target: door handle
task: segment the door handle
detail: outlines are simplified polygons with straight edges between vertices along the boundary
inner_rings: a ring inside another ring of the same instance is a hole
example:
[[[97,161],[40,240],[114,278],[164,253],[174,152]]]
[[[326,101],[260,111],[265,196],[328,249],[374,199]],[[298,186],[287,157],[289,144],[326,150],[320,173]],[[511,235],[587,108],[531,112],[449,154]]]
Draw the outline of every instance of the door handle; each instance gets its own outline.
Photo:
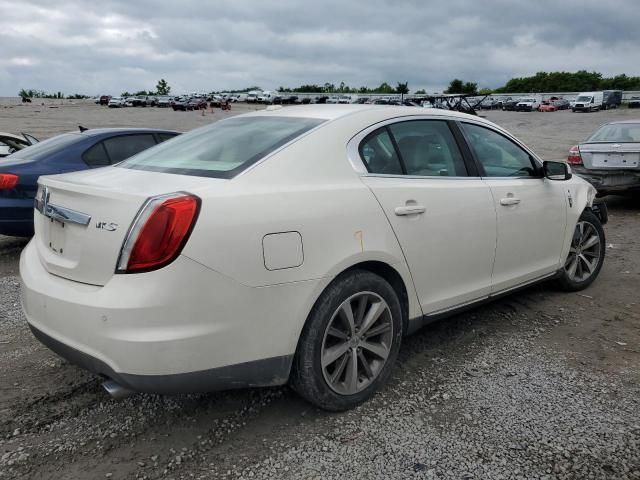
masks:
[[[396,207],[394,211],[397,216],[404,216],[424,213],[427,209],[425,207],[418,205],[411,205],[409,206]]]
[[[507,206],[519,204],[521,200],[519,198],[513,197],[505,197],[500,200],[500,204],[504,206]]]

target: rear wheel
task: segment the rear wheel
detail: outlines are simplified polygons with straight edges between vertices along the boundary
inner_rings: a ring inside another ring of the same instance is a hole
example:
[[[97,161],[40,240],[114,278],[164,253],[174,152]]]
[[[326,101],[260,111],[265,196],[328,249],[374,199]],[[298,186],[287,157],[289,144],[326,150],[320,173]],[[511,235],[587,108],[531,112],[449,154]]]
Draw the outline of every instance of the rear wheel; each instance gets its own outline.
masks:
[[[602,267],[605,255],[605,235],[600,221],[596,215],[589,210],[584,210],[574,230],[570,248],[561,276],[558,281],[561,288],[568,291],[576,291],[584,289],[592,283],[598,275]]]
[[[292,387],[306,400],[326,410],[341,411],[354,407],[368,399],[389,377],[400,347],[402,335],[402,312],[398,296],[388,282],[369,271],[355,270],[338,277],[323,293],[316,303],[303,330],[294,362],[291,379]]]

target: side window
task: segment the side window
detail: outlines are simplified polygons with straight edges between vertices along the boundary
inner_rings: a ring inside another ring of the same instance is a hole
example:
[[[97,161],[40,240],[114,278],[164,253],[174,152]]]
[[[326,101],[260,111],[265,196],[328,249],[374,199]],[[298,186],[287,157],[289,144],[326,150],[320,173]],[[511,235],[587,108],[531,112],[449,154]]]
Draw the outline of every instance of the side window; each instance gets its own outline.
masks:
[[[361,157],[370,173],[403,175],[403,171],[391,139],[386,128],[384,127],[369,134],[360,145],[359,149]]]
[[[389,126],[398,148],[407,175],[430,176],[467,176],[467,171],[463,158],[448,124],[444,121],[436,120],[414,120],[394,124]]]
[[[92,167],[98,167],[110,165],[110,161],[103,144],[103,142],[99,142],[91,147],[83,153],[82,158],[86,164]]]
[[[161,143],[165,141],[173,138],[177,136],[177,134],[169,133],[158,133],[159,143]]]
[[[469,144],[488,177],[535,177],[539,175],[529,154],[519,146],[504,136],[490,129],[467,123],[462,123],[462,127],[466,135]]]
[[[114,137],[104,140],[104,145],[113,165],[157,144],[152,134],[139,134],[137,135],[125,135]]]

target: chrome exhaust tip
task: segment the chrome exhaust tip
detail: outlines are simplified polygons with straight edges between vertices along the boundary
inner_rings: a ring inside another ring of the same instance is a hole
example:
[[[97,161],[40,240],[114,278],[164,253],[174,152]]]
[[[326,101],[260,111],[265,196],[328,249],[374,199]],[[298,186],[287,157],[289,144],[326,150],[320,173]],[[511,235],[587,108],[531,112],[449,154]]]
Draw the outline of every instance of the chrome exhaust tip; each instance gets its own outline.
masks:
[[[116,382],[112,380],[108,380],[104,382],[103,381],[102,386],[105,390],[113,399],[117,400],[121,400],[131,396],[134,392],[122,386]]]

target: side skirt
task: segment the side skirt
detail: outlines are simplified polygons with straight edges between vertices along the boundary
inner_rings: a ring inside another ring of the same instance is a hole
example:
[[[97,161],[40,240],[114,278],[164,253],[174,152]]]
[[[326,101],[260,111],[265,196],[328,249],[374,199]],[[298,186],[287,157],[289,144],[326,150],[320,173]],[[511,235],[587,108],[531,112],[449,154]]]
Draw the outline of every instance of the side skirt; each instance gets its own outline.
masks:
[[[523,284],[500,291],[467,303],[431,313],[414,319],[410,319],[407,331],[407,335],[413,334],[425,326],[442,319],[447,318],[478,307],[514,293],[518,292],[538,283],[555,279],[559,277],[562,273],[562,268],[555,272],[524,283]]]

